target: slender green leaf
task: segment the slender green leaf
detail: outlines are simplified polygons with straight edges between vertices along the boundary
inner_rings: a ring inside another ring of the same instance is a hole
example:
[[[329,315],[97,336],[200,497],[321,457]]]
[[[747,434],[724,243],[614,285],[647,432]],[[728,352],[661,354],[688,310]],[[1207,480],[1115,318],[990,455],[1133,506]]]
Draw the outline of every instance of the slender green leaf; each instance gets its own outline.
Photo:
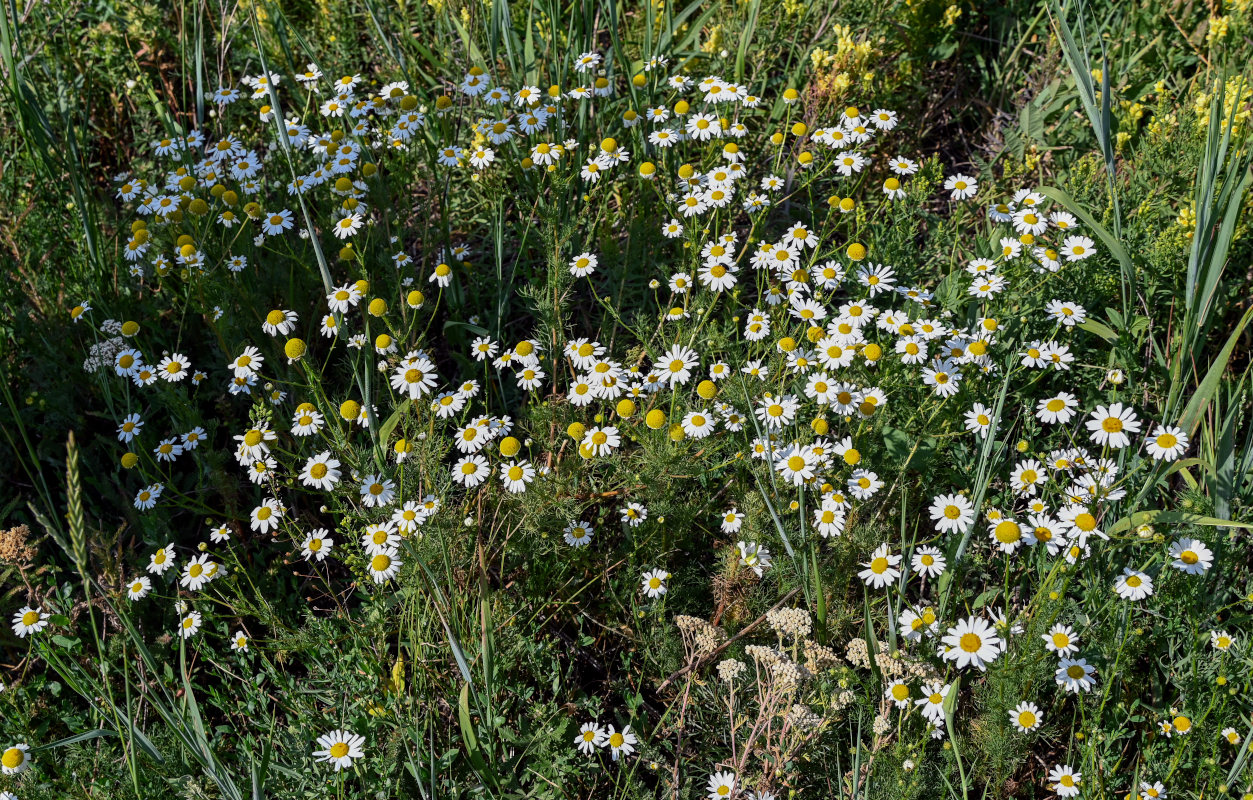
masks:
[[[1188,512],[1151,510],[1134,513],[1117,521],[1106,530],[1110,534],[1119,534],[1146,524],[1157,525],[1183,524],[1253,529],[1253,524],[1237,522]]]

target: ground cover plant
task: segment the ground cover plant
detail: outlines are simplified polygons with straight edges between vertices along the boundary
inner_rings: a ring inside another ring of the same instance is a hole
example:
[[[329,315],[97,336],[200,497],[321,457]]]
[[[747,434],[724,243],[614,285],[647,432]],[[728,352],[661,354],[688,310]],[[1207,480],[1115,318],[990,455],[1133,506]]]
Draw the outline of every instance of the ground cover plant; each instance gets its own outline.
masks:
[[[327,0],[323,3],[7,5],[2,16],[4,245],[0,550],[6,607],[0,724],[0,798],[646,797],[768,800],[795,797],[1253,797],[1250,614],[1253,610],[1250,220],[1253,4],[845,2],[604,3]]]

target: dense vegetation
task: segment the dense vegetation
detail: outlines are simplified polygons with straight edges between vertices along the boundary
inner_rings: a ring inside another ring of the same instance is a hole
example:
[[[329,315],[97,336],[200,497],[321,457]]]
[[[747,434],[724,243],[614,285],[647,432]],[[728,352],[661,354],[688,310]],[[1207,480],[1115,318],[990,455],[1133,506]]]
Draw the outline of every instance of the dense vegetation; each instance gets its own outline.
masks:
[[[472,0],[115,4],[6,4],[1,15],[0,234],[7,280],[0,282],[0,570],[8,619],[0,662],[0,799],[90,798],[794,797],[1253,797],[1250,614],[1253,609],[1253,404],[1250,400],[1253,4],[733,0],[685,4]]]

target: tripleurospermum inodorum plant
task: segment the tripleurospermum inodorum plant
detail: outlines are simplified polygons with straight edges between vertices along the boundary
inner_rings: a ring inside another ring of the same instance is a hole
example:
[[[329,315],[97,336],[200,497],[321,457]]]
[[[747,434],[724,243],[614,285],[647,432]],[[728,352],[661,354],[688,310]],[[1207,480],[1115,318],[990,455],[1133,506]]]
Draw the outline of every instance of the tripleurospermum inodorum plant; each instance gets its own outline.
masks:
[[[265,5],[214,17],[181,53],[190,95],[147,95],[116,169],[76,176],[95,204],[81,234],[112,273],[74,281],[56,306],[61,366],[78,388],[63,401],[80,410],[65,474],[50,470],[22,417],[8,440],[31,480],[7,507],[0,557],[10,567],[14,664],[5,696],[38,705],[5,717],[4,797],[66,796],[88,765],[108,796],[152,796],[177,776],[189,796],[567,797],[1004,796],[1205,796],[1249,791],[1248,508],[1247,287],[1228,264],[1247,256],[1250,89],[1223,70],[1250,9],[1208,19],[1207,53],[1161,78],[1133,58],[1100,60],[1086,15],[1044,3],[997,64],[1031,73],[1031,93],[982,99],[1012,108],[960,143],[918,71],[974,70],[958,4],[894,6],[934,42],[885,24],[885,7],[748,3],[596,9],[499,2],[343,9],[334,30]],[[13,107],[35,115],[20,62],[6,61]],[[47,147],[44,170],[70,163]]]

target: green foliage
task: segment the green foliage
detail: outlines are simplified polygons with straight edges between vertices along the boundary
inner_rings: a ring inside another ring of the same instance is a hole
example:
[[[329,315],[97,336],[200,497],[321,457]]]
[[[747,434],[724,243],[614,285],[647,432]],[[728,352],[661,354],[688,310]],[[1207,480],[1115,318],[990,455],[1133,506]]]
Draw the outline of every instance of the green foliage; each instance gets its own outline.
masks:
[[[5,632],[0,751],[29,742],[34,767],[0,782],[18,797],[700,797],[714,772],[735,773],[731,797],[1052,797],[1055,766],[1082,771],[1082,797],[1124,797],[1160,780],[1175,798],[1250,792],[1253,406],[1249,399],[1250,3],[1215,8],[1142,3],[728,0],[680,3],[321,0],[317,3],[4,5],[0,18],[0,239],[8,280],[0,283],[0,574],[13,633]],[[830,379],[856,385],[837,407],[805,396],[823,327],[851,321],[846,302],[879,312]],[[512,92],[529,85],[559,110],[549,130],[490,143],[496,115],[518,124],[526,105],[488,106],[457,88],[472,67]],[[860,147],[871,163],[844,177],[822,135],[852,107],[896,110],[900,122]],[[684,102],[745,124],[745,133],[658,147],[647,112]],[[211,177],[190,148],[155,151],[198,130],[258,153],[259,193],[221,166]],[[284,185],[325,166],[282,122],[290,117],[356,148],[345,176],[294,195]],[[1072,214],[1095,252],[1067,253],[1057,221],[1029,242],[994,210],[1029,203]],[[181,353],[206,379],[139,383],[113,373],[112,356],[125,344],[153,362]],[[682,217],[689,168],[705,177],[739,162],[746,173],[726,207]],[[360,543],[407,500],[434,510],[393,542],[397,573],[375,581],[377,552]],[[958,344],[959,393],[941,396],[903,356],[915,334],[936,355]],[[583,370],[565,348],[592,341],[627,392],[577,404]],[[1143,427],[1127,449],[1095,443],[1082,422],[1114,401],[1133,406]],[[407,82],[362,118],[320,115],[338,75],[359,76],[358,98]],[[977,666],[957,666],[946,633],[976,619],[1007,644]],[[1095,680],[1085,692],[1062,689],[1053,626],[1070,625]],[[791,272],[752,267],[753,255],[798,224],[816,237]],[[719,75],[761,98],[759,105],[705,104],[698,88],[671,89],[667,77]],[[364,736],[363,756],[341,772],[313,755],[318,737],[340,730]],[[460,487],[458,439],[480,421],[488,474],[482,486]],[[584,755],[573,744],[587,721],[636,735],[635,753],[613,759],[607,742]],[[701,251],[731,231],[735,285],[711,291]],[[947,534],[937,529],[932,499],[956,491],[971,502],[974,521]],[[814,460],[815,480],[795,482],[767,453],[769,436]],[[178,211],[141,210],[119,190],[141,177],[176,201]],[[337,488],[310,489],[301,469],[323,450],[343,469]],[[431,395],[392,384],[419,350],[438,379]],[[271,472],[236,454],[248,430],[273,429]],[[1160,424],[1183,429],[1186,451],[1159,462],[1143,448]],[[251,392],[233,392],[234,359],[255,345],[266,361]],[[1190,575],[1169,548],[1187,537],[1212,551],[1213,567]],[[1079,399],[1068,427],[1044,422],[1036,405],[1064,390]],[[669,385],[663,353],[678,345],[696,352],[691,379]],[[172,545],[176,565],[128,600],[153,554]],[[1022,363],[1047,340],[1074,359],[1066,372]],[[1152,578],[1153,594],[1133,602],[1113,589],[1126,568]],[[362,499],[375,475],[392,482],[398,500],[380,509]],[[990,260],[1005,287],[977,298],[976,258]],[[163,462],[158,443],[196,429],[199,446]],[[975,200],[952,200],[944,181],[959,172],[979,182]],[[523,493],[507,492],[501,475],[520,462],[537,470]],[[905,295],[871,289],[873,264],[890,264]],[[796,420],[767,429],[770,403],[795,395]],[[197,590],[178,579],[202,555],[217,571]],[[462,406],[442,416],[431,399],[471,381]],[[264,218],[285,206],[295,229],[258,237]],[[361,281],[361,303],[335,311],[327,295]],[[405,110],[424,115],[405,142],[386,130]],[[609,93],[593,99],[548,96],[598,79]],[[270,497],[284,508],[271,531],[249,521]],[[596,455],[585,436],[608,425],[622,442]],[[1043,462],[1039,491],[1015,485],[1028,458]],[[250,99],[241,77],[271,72],[283,79]],[[1047,308],[1058,299],[1087,312],[1072,328]],[[1074,514],[1082,507],[1102,533],[1080,543]],[[312,436],[295,435],[305,403],[323,419]],[[42,631],[20,628],[27,606],[50,614]],[[830,317],[807,320],[793,301],[809,295]],[[565,533],[583,523],[595,531],[588,546],[571,547]],[[877,560],[891,556],[900,575],[877,586]],[[262,332],[285,309],[296,313],[291,332]],[[1035,546],[995,536],[1007,517]],[[334,227],[356,209],[366,224],[348,237]],[[1038,728],[1014,725],[1025,702],[1037,704]],[[147,426],[130,442],[118,430],[131,412]],[[580,252],[599,259],[589,276],[570,270]],[[488,338],[511,363],[475,358]],[[219,85],[244,90],[232,105],[211,99]],[[294,80],[309,69],[325,74],[313,93]],[[466,147],[458,167],[439,162],[448,145]],[[698,385],[718,363],[727,369],[710,392]],[[484,146],[496,148],[490,166],[466,163]],[[771,325],[764,338],[747,336],[754,314]],[[575,68],[586,51],[604,57],[598,70]],[[937,575],[921,574],[921,556],[945,560]],[[914,160],[917,171],[889,170],[898,155]],[[579,174],[600,153],[602,178]],[[551,170],[530,148],[551,145]],[[334,540],[325,561],[308,546]],[[158,485],[155,510],[138,500]]]

